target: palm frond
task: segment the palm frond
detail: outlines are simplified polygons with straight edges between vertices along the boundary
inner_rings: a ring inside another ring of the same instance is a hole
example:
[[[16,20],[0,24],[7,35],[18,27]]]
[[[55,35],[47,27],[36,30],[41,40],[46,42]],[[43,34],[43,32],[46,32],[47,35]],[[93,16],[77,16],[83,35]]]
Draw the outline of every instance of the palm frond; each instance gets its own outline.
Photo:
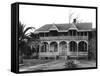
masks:
[[[25,29],[23,33],[24,35],[28,30],[32,29],[31,30],[36,28],[33,27],[29,27]]]

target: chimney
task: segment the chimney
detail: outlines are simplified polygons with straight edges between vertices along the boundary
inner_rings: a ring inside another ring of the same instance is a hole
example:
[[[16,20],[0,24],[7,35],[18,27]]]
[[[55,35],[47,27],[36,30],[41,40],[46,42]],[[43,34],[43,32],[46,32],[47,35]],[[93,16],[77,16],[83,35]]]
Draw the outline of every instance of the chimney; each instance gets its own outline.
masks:
[[[76,23],[76,19],[73,19],[73,23]]]

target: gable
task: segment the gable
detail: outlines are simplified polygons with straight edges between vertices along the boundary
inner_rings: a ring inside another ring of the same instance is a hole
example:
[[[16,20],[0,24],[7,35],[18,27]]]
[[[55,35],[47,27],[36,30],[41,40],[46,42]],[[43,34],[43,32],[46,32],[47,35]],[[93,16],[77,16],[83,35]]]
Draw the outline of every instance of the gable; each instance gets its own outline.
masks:
[[[58,30],[58,29],[54,24],[48,29],[51,30]]]
[[[71,24],[69,29],[76,30],[78,30],[75,24]]]

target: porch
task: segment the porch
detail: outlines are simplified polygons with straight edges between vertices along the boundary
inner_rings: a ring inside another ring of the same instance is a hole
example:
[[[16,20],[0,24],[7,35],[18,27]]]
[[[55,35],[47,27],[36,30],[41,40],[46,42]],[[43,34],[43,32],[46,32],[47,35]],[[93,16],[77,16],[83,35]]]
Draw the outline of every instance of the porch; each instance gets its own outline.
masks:
[[[39,57],[55,57],[59,56],[57,57],[63,56],[63,57],[67,56],[74,57],[83,57],[88,56],[88,42],[84,41],[54,41],[50,42],[48,41],[46,42],[42,42],[39,48]]]

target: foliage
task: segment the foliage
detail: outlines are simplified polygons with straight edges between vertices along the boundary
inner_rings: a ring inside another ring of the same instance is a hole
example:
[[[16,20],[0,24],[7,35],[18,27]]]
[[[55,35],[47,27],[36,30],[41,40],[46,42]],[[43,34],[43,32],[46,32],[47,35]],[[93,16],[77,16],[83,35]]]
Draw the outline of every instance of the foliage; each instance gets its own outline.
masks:
[[[96,39],[94,38],[90,40],[89,43],[89,53],[88,58],[91,59],[96,59]]]
[[[39,47],[39,42],[40,44],[39,36],[37,34],[31,33],[29,34],[31,35],[29,35],[31,39],[30,38],[29,45],[31,47],[32,51],[36,53],[38,57]]]
[[[65,68],[76,68],[77,66],[74,62],[73,60],[69,60],[67,61],[65,66],[67,67]]]
[[[19,41],[23,41],[25,39],[29,39],[29,38],[28,34],[30,34],[26,32],[29,30],[36,29],[33,27],[27,27],[26,29],[24,24],[21,24],[21,22],[19,22],[19,32],[18,30]]]
[[[33,27],[27,27],[26,29],[24,24],[21,24],[21,22],[19,22],[19,28],[18,26],[19,30],[18,32],[19,44],[19,54],[20,58],[19,56],[19,62],[23,62],[20,60],[22,60],[22,56],[25,55],[29,56],[31,53],[31,49],[29,45],[28,45],[30,38],[28,35],[29,33],[26,32],[29,30],[36,29]]]
[[[93,59],[94,61],[96,58],[96,31],[97,30],[93,29],[92,34],[92,36],[90,40],[89,41],[89,55],[88,56],[89,60]]]

